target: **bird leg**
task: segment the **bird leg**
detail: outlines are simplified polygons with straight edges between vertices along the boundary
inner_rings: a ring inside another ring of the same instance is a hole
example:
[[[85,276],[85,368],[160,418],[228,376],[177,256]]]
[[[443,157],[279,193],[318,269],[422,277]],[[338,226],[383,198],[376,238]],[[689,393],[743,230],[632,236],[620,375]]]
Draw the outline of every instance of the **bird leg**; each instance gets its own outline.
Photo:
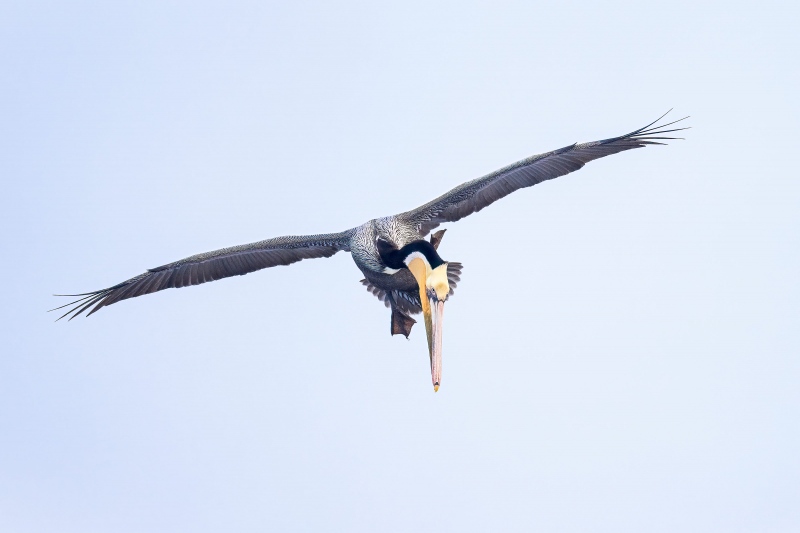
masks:
[[[392,305],[391,326],[391,335],[401,334],[408,338],[411,331],[412,327],[417,321],[400,311],[393,306]]]

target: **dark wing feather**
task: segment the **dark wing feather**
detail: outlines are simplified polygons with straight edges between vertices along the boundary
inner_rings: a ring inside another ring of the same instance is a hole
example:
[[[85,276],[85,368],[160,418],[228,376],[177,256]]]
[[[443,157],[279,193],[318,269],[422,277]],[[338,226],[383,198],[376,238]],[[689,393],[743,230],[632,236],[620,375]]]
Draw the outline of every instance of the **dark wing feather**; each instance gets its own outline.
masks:
[[[70,316],[70,320],[89,310],[87,317],[102,308],[122,300],[171,288],[179,288],[233,276],[246,274],[265,268],[281,265],[288,265],[304,259],[329,257],[342,250],[348,251],[352,229],[342,233],[304,236],[285,236],[196,255],[155,268],[109,288],[82,294],[64,295],[82,297],[55,309],[70,307],[59,319]]]
[[[664,134],[689,128],[663,129],[686,118],[653,127],[662,117],[650,124],[623,136],[592,142],[572,145],[550,152],[529,157],[486,176],[464,183],[436,199],[416,209],[397,215],[400,219],[415,226],[423,236],[441,223],[458,221],[462,218],[478,211],[517,190],[559,177],[578,170],[590,161],[627,150],[653,145],[663,144],[660,140],[675,139]]]

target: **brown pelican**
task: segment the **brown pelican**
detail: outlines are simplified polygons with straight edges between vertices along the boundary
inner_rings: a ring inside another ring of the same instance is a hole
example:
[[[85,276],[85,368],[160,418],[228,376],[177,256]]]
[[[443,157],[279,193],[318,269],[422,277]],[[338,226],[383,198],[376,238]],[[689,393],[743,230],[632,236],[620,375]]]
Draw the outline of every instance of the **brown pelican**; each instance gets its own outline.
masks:
[[[304,259],[329,257],[340,251],[350,252],[356,264],[365,276],[361,283],[391,310],[391,334],[409,335],[415,321],[410,315],[423,312],[428,345],[433,387],[436,392],[441,382],[442,326],[444,304],[453,293],[460,278],[462,264],[442,259],[437,252],[444,230],[437,231],[427,242],[423,237],[442,223],[453,222],[478,211],[513,192],[578,170],[590,161],[627,150],[665,143],[659,141],[676,138],[662,135],[687,128],[664,129],[688,117],[661,125],[656,125],[666,114],[654,122],[625,135],[598,141],[572,145],[525,159],[483,177],[464,183],[418,208],[396,215],[371,220],[357,227],[337,233],[302,236],[284,236],[196,255],[154,268],[108,288],[83,294],[65,295],[80,298],[56,309],[70,307],[59,319],[70,316],[70,320],[87,311],[88,316],[116,302],[170,288],[181,288],[281,265],[288,265]]]

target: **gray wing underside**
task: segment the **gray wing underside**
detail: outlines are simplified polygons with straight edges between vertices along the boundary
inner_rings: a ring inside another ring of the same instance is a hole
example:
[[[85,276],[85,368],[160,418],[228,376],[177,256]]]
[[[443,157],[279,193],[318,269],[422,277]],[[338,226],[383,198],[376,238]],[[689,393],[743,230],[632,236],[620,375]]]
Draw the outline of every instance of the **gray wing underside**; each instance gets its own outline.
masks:
[[[381,288],[372,283],[366,279],[362,279],[361,282],[366,288],[371,293],[384,303],[387,308],[394,307],[407,315],[416,314],[420,313],[422,309],[420,303],[419,295],[417,291],[412,292],[396,290],[389,290]],[[461,276],[463,265],[458,262],[449,262],[447,270],[448,282],[450,287],[449,296],[453,295]]]
[[[517,190],[568,174],[580,169],[588,162],[613,154],[650,145],[661,145],[663,140],[676,139],[672,137],[664,137],[663,134],[689,128],[663,129],[684,119],[656,126],[663,116],[650,124],[626,135],[598,141],[572,145],[546,153],[532,156],[483,177],[464,183],[421,207],[398,215],[401,220],[416,227],[423,236],[441,223],[457,221],[482,209]]]
[[[329,257],[340,251],[349,251],[352,229],[339,233],[302,236],[285,236],[195,255],[155,268],[109,288],[82,294],[66,295],[81,298],[55,309],[70,308],[59,319],[69,316],[70,320],[87,311],[87,316],[108,305],[127,299],[171,288],[180,288],[204,283],[228,277],[242,275],[266,268],[282,265],[288,265],[305,259]]]

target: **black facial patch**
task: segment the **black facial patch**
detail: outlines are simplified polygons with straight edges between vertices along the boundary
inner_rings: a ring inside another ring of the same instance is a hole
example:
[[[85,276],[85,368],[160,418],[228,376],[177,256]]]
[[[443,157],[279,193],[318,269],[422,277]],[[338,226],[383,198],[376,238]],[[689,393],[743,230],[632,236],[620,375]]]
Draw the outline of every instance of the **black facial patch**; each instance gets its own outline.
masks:
[[[410,255],[415,252],[422,254],[427,260],[432,268],[436,268],[444,263],[434,247],[430,242],[423,240],[414,241],[408,244],[401,249],[397,249],[393,244],[379,238],[376,243],[380,257],[387,267],[398,270],[402,268],[406,268],[405,259]]]

